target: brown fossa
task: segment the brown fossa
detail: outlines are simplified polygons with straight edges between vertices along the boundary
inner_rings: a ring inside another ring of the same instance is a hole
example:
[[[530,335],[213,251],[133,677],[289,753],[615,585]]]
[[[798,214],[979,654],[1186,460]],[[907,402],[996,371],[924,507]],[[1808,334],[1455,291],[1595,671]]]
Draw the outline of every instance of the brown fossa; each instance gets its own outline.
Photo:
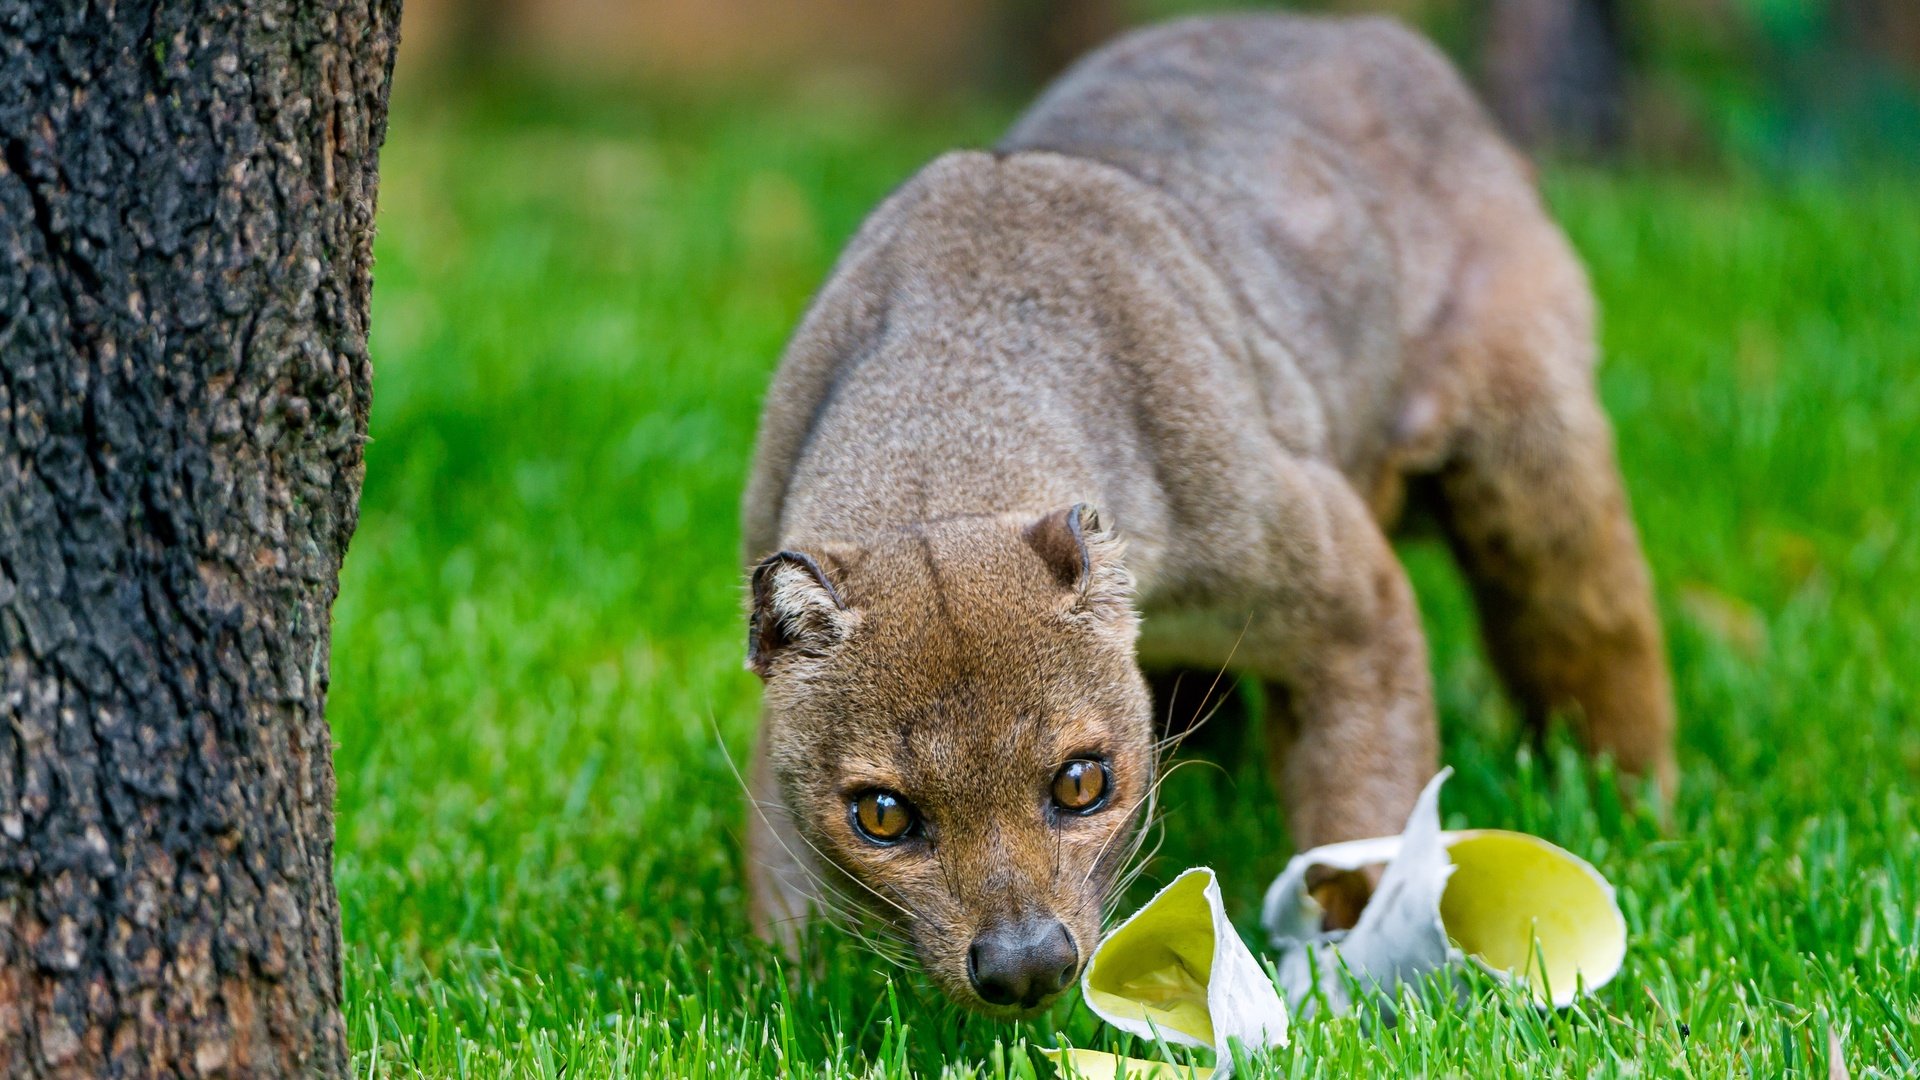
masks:
[[[992,152],[955,152],[934,160],[873,212],[804,316],[768,392],[743,513],[752,600],[749,665],[765,680],[748,858],[761,931],[783,938],[810,914],[841,910],[901,942],[954,1001],[1004,1017],[1039,1009],[1070,984],[1099,937],[1103,903],[1127,861],[1155,778],[1155,708],[1143,671],[1224,666],[1265,682],[1272,771],[1300,846],[1396,832],[1438,762],[1427,650],[1407,579],[1387,539],[1410,496],[1433,511],[1472,586],[1490,655],[1526,718],[1566,715],[1591,751],[1611,754],[1627,774],[1672,784],[1670,687],[1646,569],[1594,385],[1594,305],[1582,267],[1543,207],[1530,174],[1438,50],[1392,21],[1271,16],[1190,19],[1134,33],[1089,56],[1051,87]],[[1332,922],[1350,922],[1367,898],[1368,878],[1349,874],[1320,885]]]

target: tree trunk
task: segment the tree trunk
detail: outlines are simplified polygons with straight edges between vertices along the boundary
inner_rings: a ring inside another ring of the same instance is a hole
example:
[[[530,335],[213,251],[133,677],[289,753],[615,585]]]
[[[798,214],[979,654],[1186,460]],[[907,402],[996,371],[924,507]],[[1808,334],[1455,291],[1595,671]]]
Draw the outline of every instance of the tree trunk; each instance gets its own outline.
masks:
[[[998,9],[994,38],[988,45],[991,55],[988,69],[997,73],[1000,88],[1026,94],[1056,76],[1081,57],[1120,32],[1125,26],[1124,12],[1117,0],[1008,0]]]
[[[339,916],[332,876],[334,784],[324,706],[331,606],[357,507],[371,386],[366,342],[376,170],[399,14],[398,0],[154,0],[0,0],[0,1076],[336,1075],[345,1072]]]
[[[1489,102],[1510,136],[1526,147],[1608,153],[1618,149],[1626,134],[1626,71],[1623,12],[1620,0],[1489,0],[1483,59]]]
[[[1884,58],[1903,74],[1910,77],[1920,71],[1920,5],[1911,0],[1839,0],[1836,18],[1841,27],[1845,44],[1858,52]]]

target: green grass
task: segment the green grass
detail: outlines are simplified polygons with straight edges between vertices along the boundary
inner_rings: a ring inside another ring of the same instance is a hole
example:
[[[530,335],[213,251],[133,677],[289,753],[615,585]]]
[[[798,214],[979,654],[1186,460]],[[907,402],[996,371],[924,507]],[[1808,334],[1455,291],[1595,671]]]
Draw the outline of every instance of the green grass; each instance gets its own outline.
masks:
[[[378,383],[362,515],[337,613],[331,707],[339,781],[338,854],[351,1041],[361,1075],[1034,1076],[1033,1044],[1119,1045],[1075,1002],[1018,1029],[966,1017],[848,943],[823,936],[796,976],[747,934],[739,845],[743,801],[728,764],[752,743],[758,691],[743,668],[736,507],[759,396],[784,337],[843,240],[875,201],[940,147],[988,138],[1000,116],[896,113],[834,98],[736,109],[528,92],[463,106],[415,99],[397,112],[384,162],[373,339]],[[1633,935],[1627,970],[1579,1011],[1542,1016],[1489,988],[1460,1009],[1430,996],[1391,1031],[1348,1019],[1307,1022],[1267,1066],[1280,1076],[1822,1073],[1836,1044],[1854,1070],[1909,1071],[1920,1054],[1920,639],[1914,631],[1920,560],[1920,191],[1890,179],[1844,188],[1563,173],[1552,197],[1590,263],[1607,312],[1604,386],[1661,591],[1683,719],[1683,790],[1670,829],[1624,810],[1561,749],[1543,761],[1524,751],[1477,650],[1462,590],[1439,550],[1407,545],[1432,635],[1448,761],[1447,821],[1534,830],[1590,857],[1617,883]],[[1166,842],[1148,882],[1200,862],[1220,866],[1242,927],[1288,850],[1266,780],[1244,767],[1182,770],[1169,784]]]

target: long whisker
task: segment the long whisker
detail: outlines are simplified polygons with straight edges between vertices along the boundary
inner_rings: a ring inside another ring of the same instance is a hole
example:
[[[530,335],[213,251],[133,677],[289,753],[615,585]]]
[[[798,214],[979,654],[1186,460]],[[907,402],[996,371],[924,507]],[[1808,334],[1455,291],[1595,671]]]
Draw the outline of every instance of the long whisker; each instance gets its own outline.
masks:
[[[839,908],[826,903],[828,896],[846,906],[851,904],[850,898],[832,882],[814,870],[809,860],[801,858],[787,843],[767,813],[770,804],[775,811],[785,811],[785,806],[765,802],[757,798],[745,781],[724,742],[719,740],[716,724],[716,737],[722,754],[741,789],[747,802],[788,857],[790,864],[801,871],[826,894],[815,898],[828,913],[838,916],[844,916],[850,908]]]
[[[1203,704],[1212,698],[1213,704],[1190,725],[1177,734],[1154,743],[1155,778],[1144,801],[1143,819],[1131,838],[1122,865],[1126,867],[1108,888],[1103,903],[1103,922],[1111,909],[1139,877],[1157,854],[1166,838],[1157,800],[1162,786],[1185,762],[1167,764],[1187,738],[1209,723],[1225,704],[1225,697],[1214,698],[1250,628],[1253,615],[1250,611],[1236,639],[1201,699]],[[1104,845],[1089,868],[1087,880],[1105,863],[1108,848]],[[1149,833],[1155,834],[1153,846],[1141,855]],[[1170,699],[1168,727],[1172,727],[1172,703]]]
[[[1130,858],[1131,865],[1116,881],[1102,904],[1102,926],[1111,920],[1124,896],[1139,879],[1157,855],[1165,839],[1165,829],[1156,827],[1154,845],[1145,852],[1144,856],[1137,859]]]
[[[813,903],[807,912],[775,921],[772,925],[783,926],[790,923],[803,925],[816,915],[823,916],[833,925],[882,960],[902,966],[911,966],[911,944],[890,924],[865,918],[842,894],[830,892],[812,897]],[[815,884],[826,890],[832,890],[828,883],[809,873]]]
[[[786,853],[792,865],[806,875],[810,881],[826,892],[827,896],[817,898],[824,902],[829,897],[845,906],[837,908],[828,908],[835,914],[844,915],[856,910],[852,898],[827,878],[813,869],[806,860],[801,859],[785,842],[776,830],[771,833]],[[749,803],[772,830],[771,822],[765,817],[768,804],[752,799],[749,794]],[[777,811],[785,807],[774,806]]]
[[[1171,757],[1187,739],[1211,721],[1226,704],[1227,697],[1222,695],[1205,708],[1205,712],[1198,717],[1195,722],[1177,735],[1171,735],[1155,743],[1154,748],[1155,753],[1163,757]]]
[[[1121,860],[1123,865],[1132,859],[1138,852],[1147,832],[1158,826],[1158,793],[1172,769],[1163,772],[1156,769],[1156,776],[1142,802],[1140,824],[1133,830],[1117,830],[1109,835],[1096,853],[1081,884],[1083,888],[1106,863],[1110,846],[1116,838],[1124,833],[1131,833],[1126,854]]]
[[[1158,808],[1160,789],[1179,769],[1190,765],[1219,767],[1213,763],[1191,760],[1174,763],[1158,775],[1147,796],[1144,820],[1134,833],[1121,863],[1125,868],[1107,888],[1102,902],[1103,924],[1111,915],[1113,908],[1156,856],[1165,840],[1164,822]],[[1104,864],[1106,849],[1104,844],[1088,872],[1087,881]],[[1154,838],[1152,848],[1141,853],[1150,833]]]
[[[1194,722],[1175,736],[1171,736],[1156,743],[1156,752],[1162,749],[1175,750],[1190,736],[1210,722],[1224,704],[1224,696]],[[1201,699],[1203,704],[1212,697],[1230,668],[1233,660],[1250,627],[1254,615],[1250,612],[1227,655]],[[1171,728],[1171,713],[1172,701],[1169,705],[1169,728]]]
[[[914,963],[914,943],[904,931],[889,920],[871,918],[868,910],[839,892],[835,894],[841,898],[834,922],[844,931],[852,935],[874,952],[902,967],[911,967]],[[902,911],[908,920],[919,922],[927,921],[921,913],[883,896],[889,904]],[[819,875],[812,875],[816,881],[820,881]]]
[[[775,839],[798,866],[818,883],[831,888],[821,877],[807,866],[786,843],[758,800],[754,796],[721,736],[717,723],[710,710],[707,717],[720,751],[735,779],[746,795],[748,801]],[[882,893],[851,875],[843,875],[867,892],[896,909],[909,919],[919,919],[918,913]],[[825,865],[834,865],[799,829],[793,832]]]
[[[903,966],[910,966],[910,944],[899,938],[896,932],[889,930],[879,939],[870,936],[857,925],[843,925],[836,919],[836,926],[853,936],[860,944],[884,960]],[[812,918],[812,914],[800,914],[773,921],[772,926],[804,925]]]
[[[1119,828],[1110,833],[1102,843],[1090,863],[1081,883],[1083,889],[1093,879],[1093,875],[1101,868],[1105,861],[1110,847],[1115,839],[1124,833],[1131,833],[1136,837],[1147,829],[1154,819],[1154,795],[1158,787],[1157,783],[1149,787],[1148,793],[1143,800],[1141,811],[1142,818],[1138,826],[1133,829]],[[1138,840],[1130,840],[1129,844],[1136,844]]]
[[[1127,859],[1131,859],[1144,841],[1144,835],[1148,829],[1158,824],[1158,795],[1161,788],[1177,769],[1188,766],[1206,766],[1214,763],[1191,760],[1176,762],[1164,770],[1159,770],[1143,801],[1143,818],[1139,827],[1132,832],[1131,845]],[[1082,883],[1083,887],[1106,857],[1108,846],[1126,830],[1117,830],[1108,836],[1097,853]]]
[[[818,890],[812,899],[820,912],[834,924],[881,958],[902,966],[910,965],[911,942],[896,928],[884,920],[876,921],[864,917],[864,911],[844,892],[798,857],[775,830],[772,834],[786,852],[791,865],[801,870]],[[748,795],[748,801],[765,820],[766,804]],[[775,923],[804,922],[808,915],[800,914]],[[875,939],[874,933],[880,934],[882,939]]]

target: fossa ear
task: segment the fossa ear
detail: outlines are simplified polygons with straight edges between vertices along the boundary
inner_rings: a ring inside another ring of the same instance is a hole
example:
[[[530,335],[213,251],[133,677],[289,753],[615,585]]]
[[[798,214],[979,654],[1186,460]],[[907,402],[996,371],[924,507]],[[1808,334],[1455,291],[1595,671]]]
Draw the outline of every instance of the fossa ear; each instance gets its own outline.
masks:
[[[1044,563],[1059,586],[1074,596],[1074,611],[1101,617],[1132,621],[1133,581],[1123,565],[1124,543],[1105,522],[1100,512],[1089,504],[1079,503],[1051,512],[1026,526],[1022,537]]]
[[[747,666],[764,679],[771,676],[777,664],[790,657],[821,657],[846,638],[857,618],[842,597],[821,558],[807,552],[789,550],[776,553],[755,566],[751,575],[752,604],[748,635]]]

